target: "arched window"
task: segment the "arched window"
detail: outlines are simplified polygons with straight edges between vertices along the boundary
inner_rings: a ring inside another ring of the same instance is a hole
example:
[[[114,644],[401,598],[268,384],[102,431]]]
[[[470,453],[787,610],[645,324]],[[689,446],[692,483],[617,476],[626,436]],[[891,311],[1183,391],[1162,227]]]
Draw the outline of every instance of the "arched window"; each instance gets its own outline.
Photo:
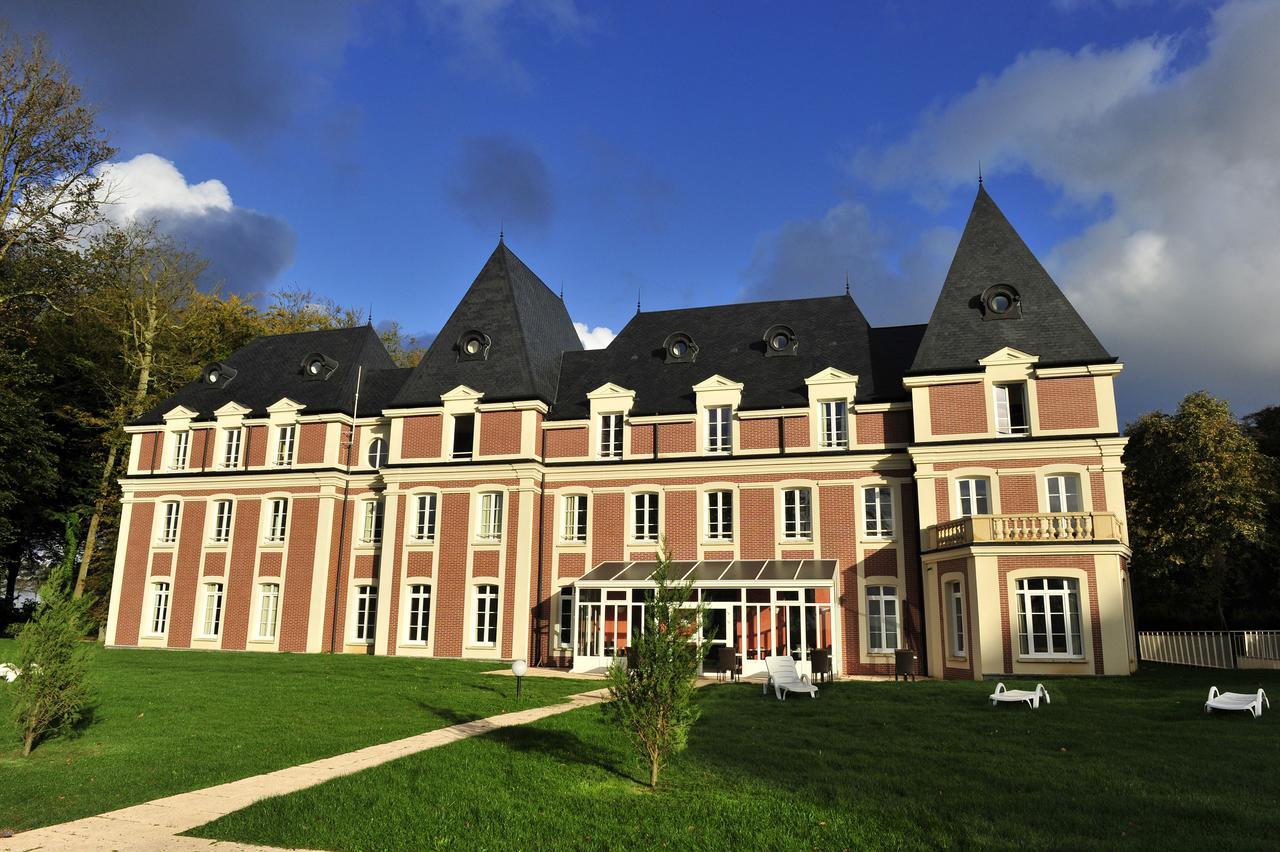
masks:
[[[368,450],[368,463],[371,468],[382,468],[387,462],[387,445],[385,440],[379,437],[374,439],[370,444]]]

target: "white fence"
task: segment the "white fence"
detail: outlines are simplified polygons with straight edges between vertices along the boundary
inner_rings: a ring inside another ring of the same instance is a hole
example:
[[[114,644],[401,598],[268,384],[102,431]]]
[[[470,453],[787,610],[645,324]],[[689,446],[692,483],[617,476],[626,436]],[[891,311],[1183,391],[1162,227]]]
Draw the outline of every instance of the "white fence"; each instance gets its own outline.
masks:
[[[1260,667],[1280,664],[1280,630],[1262,631],[1151,631],[1138,633],[1140,659],[1144,661],[1226,669]]]

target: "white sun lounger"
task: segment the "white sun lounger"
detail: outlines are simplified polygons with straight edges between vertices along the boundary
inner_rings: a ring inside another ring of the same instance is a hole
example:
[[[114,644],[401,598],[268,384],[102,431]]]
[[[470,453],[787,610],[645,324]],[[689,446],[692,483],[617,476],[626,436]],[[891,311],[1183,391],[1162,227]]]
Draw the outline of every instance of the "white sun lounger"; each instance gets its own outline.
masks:
[[[770,656],[765,660],[768,673],[768,678],[763,686],[762,693],[766,693],[771,684],[774,688],[778,700],[785,700],[786,694],[790,692],[808,694],[815,699],[818,691],[817,687],[808,682],[807,677],[802,677],[798,673],[795,661],[791,656]]]
[[[7,682],[13,682],[20,674],[18,667],[5,663],[0,665],[0,678]]]
[[[1025,702],[1033,709],[1038,709],[1042,697],[1046,703],[1052,703],[1047,689],[1043,685],[1038,683],[1034,691],[1022,690],[1008,690],[1002,682],[997,684],[996,691],[989,696],[993,707],[999,702]]]
[[[1255,719],[1261,717],[1264,704],[1269,710],[1269,701],[1263,689],[1258,689],[1257,693],[1247,693],[1219,692],[1215,685],[1209,690],[1208,699],[1204,706],[1205,712],[1215,709],[1220,710],[1249,711]]]

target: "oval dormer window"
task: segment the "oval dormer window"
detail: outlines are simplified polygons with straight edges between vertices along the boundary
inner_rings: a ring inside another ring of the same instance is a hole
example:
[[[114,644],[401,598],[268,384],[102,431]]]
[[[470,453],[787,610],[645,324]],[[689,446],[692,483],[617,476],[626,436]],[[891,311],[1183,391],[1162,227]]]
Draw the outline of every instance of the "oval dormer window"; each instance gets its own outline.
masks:
[[[203,375],[203,379],[206,384],[217,387],[225,386],[234,378],[237,372],[236,370],[221,363],[214,363],[205,367]]]
[[[690,363],[695,361],[699,350],[697,345],[687,333],[677,332],[670,335],[664,343],[664,359],[666,363]]]
[[[305,378],[309,380],[326,380],[336,369],[338,365],[337,361],[321,353],[311,353],[304,358],[302,364],[302,370]]]
[[[486,360],[491,344],[491,338],[486,334],[476,330],[465,332],[456,343],[459,360]]]
[[[1021,301],[1018,292],[1011,286],[1001,284],[991,286],[984,291],[981,298],[981,306],[983,318],[988,320],[1005,319],[1015,319],[1021,317]]]
[[[688,344],[682,340],[678,340],[673,343],[671,349],[672,355],[678,358],[683,357],[688,353]]]
[[[762,337],[765,344],[765,355],[770,356],[790,355],[795,354],[798,343],[797,337],[792,329],[786,325],[778,324],[769,328]]]

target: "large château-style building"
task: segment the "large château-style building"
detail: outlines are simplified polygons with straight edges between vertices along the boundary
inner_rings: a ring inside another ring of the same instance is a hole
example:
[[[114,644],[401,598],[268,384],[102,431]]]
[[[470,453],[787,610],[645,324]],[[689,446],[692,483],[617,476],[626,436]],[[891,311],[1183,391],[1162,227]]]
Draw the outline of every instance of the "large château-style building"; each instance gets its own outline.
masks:
[[[814,650],[827,650],[839,674],[891,672],[894,648],[915,648],[931,675],[953,679],[1013,674],[1127,674],[1135,670],[1121,456],[1112,383],[1121,365],[1104,349],[981,186],[932,316],[925,325],[872,328],[849,295],[637,313],[607,348],[584,352],[563,302],[501,242],[416,368],[396,368],[372,327],[261,337],[223,361],[132,425],[107,642],[127,646],[511,659],[592,670],[611,663],[641,626],[655,558],[663,545],[708,608],[714,643],[734,645],[746,674],[761,671],[766,655],[791,653],[806,666]]]

